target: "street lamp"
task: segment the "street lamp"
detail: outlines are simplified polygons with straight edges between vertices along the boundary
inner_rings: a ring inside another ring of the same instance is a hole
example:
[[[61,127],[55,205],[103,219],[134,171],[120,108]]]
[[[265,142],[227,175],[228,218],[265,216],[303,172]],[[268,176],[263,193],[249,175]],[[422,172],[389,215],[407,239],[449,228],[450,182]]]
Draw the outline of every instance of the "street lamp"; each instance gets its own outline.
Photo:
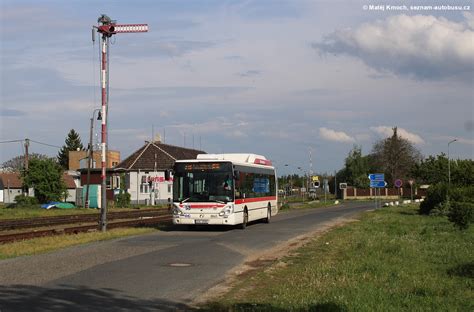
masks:
[[[93,136],[93,129],[94,115],[97,110],[98,114],[97,120],[102,120],[101,112],[100,108],[93,110],[92,116],[90,119],[90,138],[89,145],[88,158],[87,177],[86,196],[84,204],[84,208],[89,208],[89,194],[90,174],[91,164],[93,161],[93,144],[92,140]]]
[[[454,139],[449,142],[448,143],[448,183],[447,198],[447,202],[449,205],[449,193],[451,181],[450,174],[451,174],[450,169],[450,150],[449,148],[451,143],[453,143],[457,141],[457,139]]]

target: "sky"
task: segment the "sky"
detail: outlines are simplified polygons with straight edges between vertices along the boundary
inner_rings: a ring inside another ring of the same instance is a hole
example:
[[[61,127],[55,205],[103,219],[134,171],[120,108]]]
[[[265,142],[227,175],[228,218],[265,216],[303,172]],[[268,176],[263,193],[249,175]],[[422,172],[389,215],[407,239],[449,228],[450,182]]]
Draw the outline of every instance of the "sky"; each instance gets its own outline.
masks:
[[[70,129],[76,130],[87,147],[90,119],[95,109],[101,106],[99,41],[92,42],[92,28],[101,14],[106,14],[119,24],[148,23],[149,33],[119,34],[112,37],[110,46],[109,149],[119,150],[123,160],[158,133],[164,143],[203,150],[209,153],[256,153],[272,160],[279,173],[331,173],[342,168],[349,151],[355,146],[360,146],[364,155],[370,153],[375,142],[391,135],[393,126],[425,156],[448,153],[448,142],[457,139],[449,148],[451,158],[474,159],[474,1],[460,0],[448,7],[449,1],[306,1],[301,0],[247,1],[204,0],[186,1],[42,1],[0,0],[0,142],[31,139],[30,152],[56,156]],[[0,143],[0,164],[24,152],[21,142]],[[100,142],[100,121],[94,123],[94,145]]]

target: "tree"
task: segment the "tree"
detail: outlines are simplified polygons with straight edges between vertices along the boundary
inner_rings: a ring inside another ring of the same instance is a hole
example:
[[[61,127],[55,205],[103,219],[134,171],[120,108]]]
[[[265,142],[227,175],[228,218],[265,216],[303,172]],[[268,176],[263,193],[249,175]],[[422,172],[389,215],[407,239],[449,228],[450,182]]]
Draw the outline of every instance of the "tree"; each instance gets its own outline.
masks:
[[[59,164],[52,159],[48,158],[49,159],[32,159],[29,163],[29,167],[27,171],[23,170],[21,172],[21,177],[25,188],[33,187],[35,191],[35,196],[41,204],[42,203],[53,201],[60,201],[64,199],[67,194],[67,189],[62,177],[63,173],[63,170]]]
[[[5,169],[10,169],[13,171],[21,171],[24,167],[25,163],[25,159],[24,155],[20,155],[13,158],[5,162],[0,166]],[[46,159],[51,158],[47,156],[47,155],[35,153],[31,153],[33,154],[29,154],[29,162],[33,159]]]
[[[397,179],[401,179],[405,181],[409,178],[414,166],[421,161],[421,153],[407,140],[400,137],[397,132],[397,127],[393,127],[393,136],[379,141],[374,144],[373,151],[373,157],[376,162],[377,168],[381,169],[385,175],[385,179],[388,183],[393,185],[393,182]]]
[[[419,183],[432,185],[436,184],[440,182],[448,182],[448,160],[444,152],[436,157],[430,156],[414,166],[413,171],[412,169],[413,176],[417,181]]]
[[[65,144],[60,150],[57,157],[58,161],[62,168],[67,169],[68,169],[69,163],[69,151],[84,150],[79,134],[73,129],[71,129],[67,136],[66,141],[65,139]]]
[[[448,183],[448,160],[445,154],[443,153],[435,157],[430,156],[414,166],[412,173],[414,178],[421,183],[433,185],[440,182]],[[461,160],[461,159],[456,160],[450,159],[451,165],[450,164],[451,176],[451,185],[455,187],[458,186],[465,186],[474,185],[474,161],[470,159]]]
[[[362,156],[362,151],[361,147],[355,145],[348,155],[345,160],[345,167],[337,173],[337,180],[341,182],[345,182],[354,187],[359,188],[367,188],[369,185],[369,181],[368,176],[370,169],[371,159],[370,155],[366,156]]]

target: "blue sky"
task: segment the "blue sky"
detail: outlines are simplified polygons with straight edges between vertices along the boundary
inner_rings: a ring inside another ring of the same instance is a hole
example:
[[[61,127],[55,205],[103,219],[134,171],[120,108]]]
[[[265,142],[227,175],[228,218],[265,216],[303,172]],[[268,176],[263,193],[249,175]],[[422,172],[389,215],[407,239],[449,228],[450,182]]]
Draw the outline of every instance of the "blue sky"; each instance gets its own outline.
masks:
[[[394,126],[426,156],[447,152],[447,143],[454,138],[459,140],[450,147],[452,158],[474,158],[474,1],[457,1],[462,8],[433,9],[444,2],[431,1],[221,1],[0,1],[1,64],[0,141],[28,139],[61,147],[70,128],[77,130],[86,146],[89,135],[89,119],[94,109],[100,107],[98,42],[91,44],[91,28],[101,14],[106,14],[119,23],[149,23],[150,31],[145,34],[117,34],[112,41],[110,59],[109,148],[120,151],[123,159],[151,139],[153,129],[169,144],[200,148],[210,153],[231,152],[250,152],[264,155],[273,160],[281,173],[298,172],[297,167],[310,171],[310,152],[313,172],[330,172],[342,168],[345,158],[354,145],[360,145],[364,154],[369,153],[375,142],[388,136]],[[20,143],[0,144],[0,163],[24,152]],[[59,151],[52,147],[32,143],[29,151],[54,156]],[[383,4],[385,10],[369,9],[372,4]],[[406,5],[408,9],[399,8],[390,10],[387,6]],[[96,123],[94,136],[96,141],[100,124]]]

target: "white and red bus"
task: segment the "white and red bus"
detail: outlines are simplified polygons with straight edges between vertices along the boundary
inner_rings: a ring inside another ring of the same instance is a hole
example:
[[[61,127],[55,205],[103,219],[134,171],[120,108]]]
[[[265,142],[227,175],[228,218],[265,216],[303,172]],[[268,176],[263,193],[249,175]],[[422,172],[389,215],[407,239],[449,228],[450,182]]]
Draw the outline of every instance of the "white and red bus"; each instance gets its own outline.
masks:
[[[272,165],[264,156],[252,154],[199,154],[195,160],[177,160],[174,165],[173,196],[173,223],[177,225],[197,225],[201,224],[216,225],[239,225],[243,230],[248,222],[261,219],[268,223],[273,215],[278,212],[277,197],[277,181],[275,169]]]

